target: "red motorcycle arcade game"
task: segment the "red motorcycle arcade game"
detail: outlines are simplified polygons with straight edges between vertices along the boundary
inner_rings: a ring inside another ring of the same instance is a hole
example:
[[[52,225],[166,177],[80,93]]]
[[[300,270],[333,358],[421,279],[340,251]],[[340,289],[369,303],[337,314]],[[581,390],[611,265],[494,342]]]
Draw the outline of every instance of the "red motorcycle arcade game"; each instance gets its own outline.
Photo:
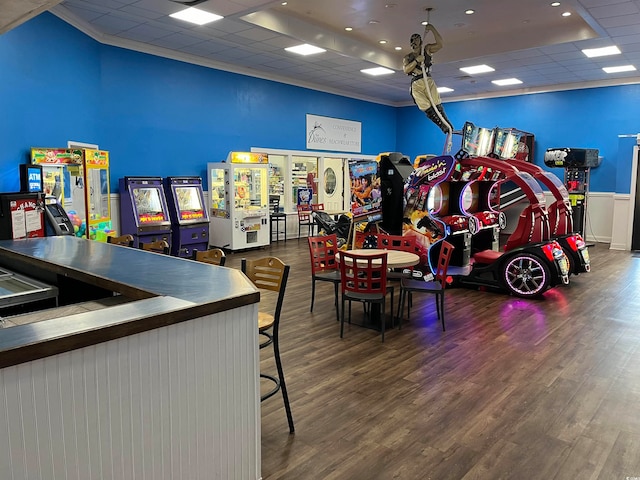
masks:
[[[207,251],[209,244],[209,219],[205,205],[201,178],[193,176],[169,177],[164,178],[164,184],[172,226],[171,255],[186,258],[193,258],[193,251]]]
[[[429,245],[429,259],[432,266],[439,253],[441,240],[445,238],[454,245],[456,256],[451,259],[450,272],[457,271],[456,280],[463,285],[488,287],[507,291],[517,296],[528,298],[542,295],[546,290],[556,285],[568,283],[569,261],[558,242],[551,239],[544,193],[538,183],[529,173],[521,171],[504,161],[486,156],[493,150],[493,135],[491,130],[477,128],[468,122],[463,129],[462,148],[455,158],[447,155],[424,160],[407,181],[405,193],[405,227],[423,236],[422,241]],[[528,204],[519,217],[514,232],[509,236],[503,249],[499,248],[498,232],[506,227],[506,217],[501,210],[500,187],[507,182],[515,184]]]
[[[134,247],[139,248],[141,243],[149,243],[162,240],[167,241],[171,247],[171,221],[161,177],[124,177],[119,180],[121,235],[130,234],[134,236]]]

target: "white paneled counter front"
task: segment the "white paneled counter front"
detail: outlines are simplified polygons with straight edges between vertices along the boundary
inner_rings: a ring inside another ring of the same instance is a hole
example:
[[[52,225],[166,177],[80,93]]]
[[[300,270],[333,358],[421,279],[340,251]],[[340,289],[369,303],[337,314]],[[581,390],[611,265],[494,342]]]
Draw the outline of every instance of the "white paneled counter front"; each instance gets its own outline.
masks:
[[[260,295],[240,271],[67,236],[17,241],[0,241],[0,265],[56,284],[61,290],[68,288],[69,280],[93,288],[107,289],[132,298],[130,302],[99,310],[0,329],[0,479],[92,479],[260,479],[260,414],[258,370],[257,307]]]

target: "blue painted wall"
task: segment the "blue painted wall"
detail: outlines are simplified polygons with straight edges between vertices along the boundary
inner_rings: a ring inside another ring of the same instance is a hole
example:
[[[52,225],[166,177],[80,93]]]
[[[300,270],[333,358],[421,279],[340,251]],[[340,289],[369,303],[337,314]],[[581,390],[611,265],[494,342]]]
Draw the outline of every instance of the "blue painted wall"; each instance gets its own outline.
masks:
[[[362,122],[362,154],[373,154],[396,149],[396,109],[389,107],[283,84],[206,68],[100,44],[52,15],[45,13],[0,37],[0,191],[14,191],[19,189],[18,164],[26,162],[31,146],[65,147],[68,140],[96,143],[111,153],[111,191],[117,191],[118,178],[127,175],[199,175],[206,179],[206,162],[224,160],[230,150],[245,151],[254,146],[286,149],[305,150],[307,113]]]
[[[553,147],[598,148],[603,159],[602,165],[591,171],[590,191],[629,193],[629,176],[631,168],[631,149],[620,148],[618,135],[640,132],[640,123],[634,106],[640,105],[640,84],[592,89],[587,89],[480,100],[446,103],[444,107],[455,128],[460,129],[467,120],[479,126],[490,128],[497,126],[518,128],[535,134],[534,163],[544,167],[543,160],[545,149]],[[403,107],[398,114],[398,149],[412,158],[419,154],[430,153],[441,154],[444,146],[444,135],[415,107]],[[454,142],[452,153],[456,152],[460,145],[459,136]],[[563,169],[547,169],[562,178]]]
[[[18,164],[26,162],[30,146],[65,146],[68,139],[97,144],[111,152],[111,191],[117,191],[117,179],[126,175],[205,175],[206,162],[223,160],[230,150],[247,150],[252,146],[305,150],[305,114],[310,113],[362,122],[362,153],[373,154],[383,151],[400,151],[412,157],[424,153],[442,153],[444,136],[415,106],[394,108],[245,76],[215,70],[100,44],[47,12],[0,37],[0,191],[16,191],[19,186]],[[633,105],[640,105],[640,86],[635,85],[448,103],[444,106],[456,129],[467,120],[484,127],[515,127],[536,134],[535,163],[541,165],[544,151],[549,147],[577,147],[598,148],[604,159],[602,166],[592,172],[591,191],[629,193],[631,154],[625,143],[618,142],[618,135],[640,132]],[[452,152],[460,146],[457,138]]]

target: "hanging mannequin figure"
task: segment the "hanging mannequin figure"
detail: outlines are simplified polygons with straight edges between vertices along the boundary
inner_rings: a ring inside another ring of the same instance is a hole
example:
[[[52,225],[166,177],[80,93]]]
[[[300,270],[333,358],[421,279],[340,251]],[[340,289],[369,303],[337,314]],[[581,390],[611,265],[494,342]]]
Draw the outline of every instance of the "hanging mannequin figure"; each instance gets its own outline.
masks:
[[[432,56],[442,48],[442,37],[432,24],[428,23],[425,28],[425,40],[429,31],[433,33],[435,42],[426,44],[422,50],[422,37],[416,33],[411,35],[410,42],[412,51],[403,57],[403,71],[411,77],[411,94],[418,108],[446,134],[452,133],[453,128],[444,111],[436,85],[431,76]]]

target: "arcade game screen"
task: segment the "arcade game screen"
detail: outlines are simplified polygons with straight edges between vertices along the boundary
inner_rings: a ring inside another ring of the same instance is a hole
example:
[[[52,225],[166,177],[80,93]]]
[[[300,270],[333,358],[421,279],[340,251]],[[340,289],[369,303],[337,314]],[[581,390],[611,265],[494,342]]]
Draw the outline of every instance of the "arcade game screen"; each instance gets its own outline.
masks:
[[[167,219],[163,205],[160,189],[156,187],[142,187],[138,188],[134,188],[132,193],[139,220],[141,224],[167,221]]]
[[[494,131],[486,128],[478,127],[469,122],[464,124],[463,132],[462,149],[470,155],[473,156],[486,156],[490,153],[493,143]]]
[[[175,196],[180,217],[181,220],[185,220],[204,219],[204,210],[200,195],[199,190],[196,186],[176,186],[174,188]]]

